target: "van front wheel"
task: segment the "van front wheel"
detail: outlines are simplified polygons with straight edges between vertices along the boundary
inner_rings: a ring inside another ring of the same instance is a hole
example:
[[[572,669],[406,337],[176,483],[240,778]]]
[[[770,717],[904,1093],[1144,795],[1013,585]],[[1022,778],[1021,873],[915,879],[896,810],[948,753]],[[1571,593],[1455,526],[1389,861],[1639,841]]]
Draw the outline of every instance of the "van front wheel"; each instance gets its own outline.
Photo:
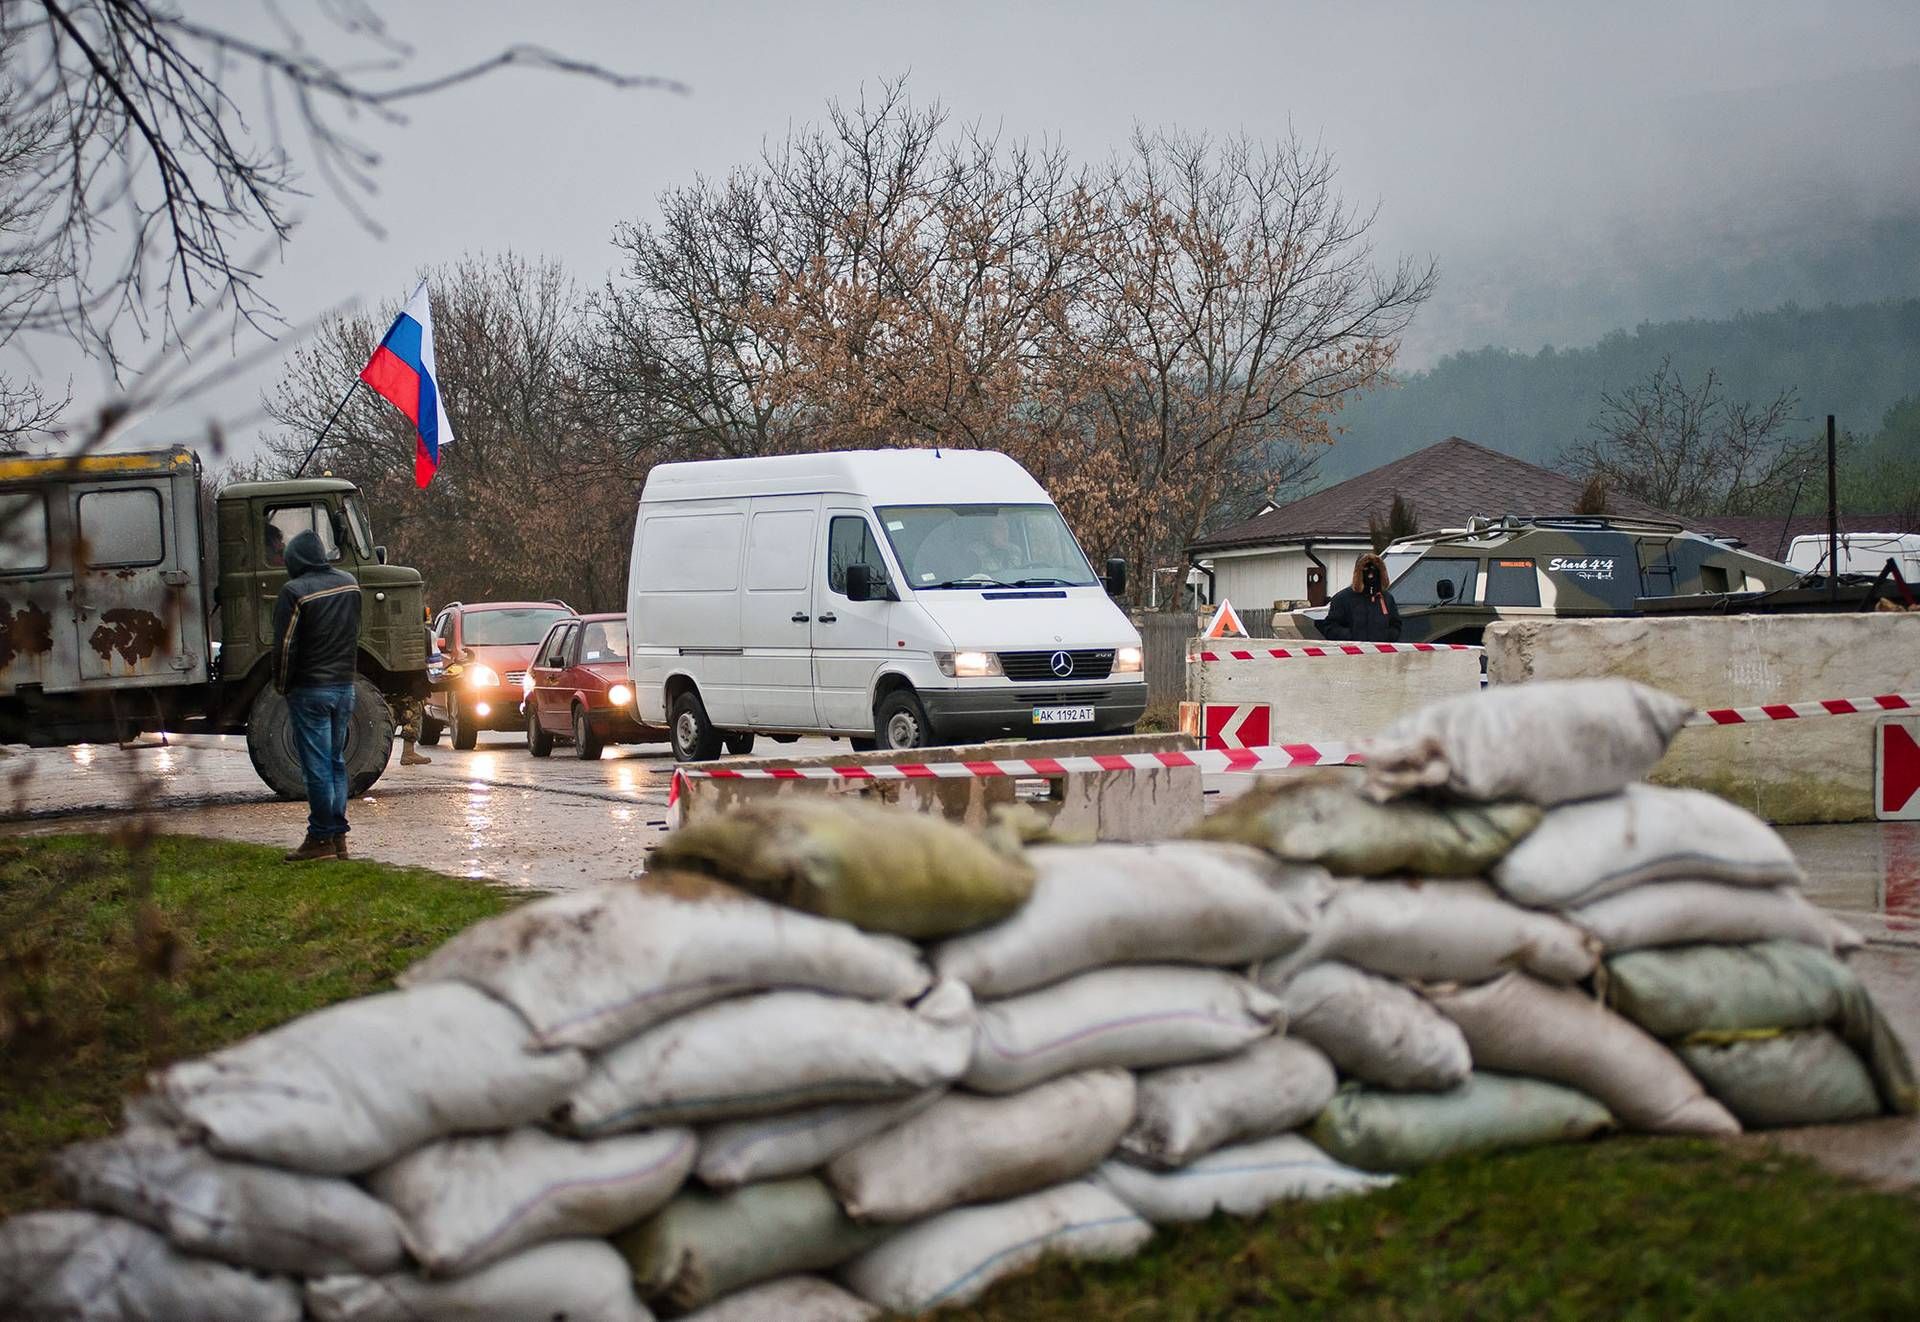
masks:
[[[688,690],[675,699],[670,714],[671,741],[676,761],[710,761],[719,757],[721,750],[721,736],[713,726],[696,691]]]
[[[875,716],[876,742],[881,749],[906,749],[926,747],[933,742],[932,731],[923,706],[911,690],[901,689],[888,694],[876,707]]]

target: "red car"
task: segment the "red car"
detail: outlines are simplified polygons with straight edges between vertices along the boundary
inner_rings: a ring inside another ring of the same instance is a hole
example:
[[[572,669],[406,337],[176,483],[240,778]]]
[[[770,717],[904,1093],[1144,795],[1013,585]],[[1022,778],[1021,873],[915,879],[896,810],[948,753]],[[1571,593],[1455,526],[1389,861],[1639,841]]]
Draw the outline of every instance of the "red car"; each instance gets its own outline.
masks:
[[[515,602],[453,603],[442,608],[433,625],[446,659],[446,680],[428,699],[419,742],[432,746],[446,728],[456,749],[473,749],[480,730],[518,731],[522,728],[521,705],[525,673],[536,649],[555,622],[572,618],[575,612],[563,602]]]
[[[556,739],[569,741],[581,760],[597,760],[606,744],[664,740],[665,732],[644,727],[636,718],[628,672],[627,624],[625,614],[610,613],[571,617],[554,624],[538,648],[526,677],[524,710],[528,751],[535,757],[548,757]]]

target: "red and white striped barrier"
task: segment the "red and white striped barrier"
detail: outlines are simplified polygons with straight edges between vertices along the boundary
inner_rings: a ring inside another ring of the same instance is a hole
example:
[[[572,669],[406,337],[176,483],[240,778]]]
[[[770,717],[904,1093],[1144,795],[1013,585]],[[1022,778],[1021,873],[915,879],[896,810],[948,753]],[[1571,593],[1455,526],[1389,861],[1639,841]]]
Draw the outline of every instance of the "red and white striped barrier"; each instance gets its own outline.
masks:
[[[1718,726],[1906,710],[1920,706],[1920,695],[1890,695],[1786,704],[1768,704],[1750,707],[1709,709],[1695,713],[1686,723],[1690,726]]]
[[[1213,663],[1234,660],[1297,659],[1406,653],[1457,652],[1477,652],[1485,650],[1478,645],[1421,643],[1327,643],[1289,647],[1250,649],[1240,648],[1189,653],[1187,659],[1189,663]]]
[[[839,781],[998,777],[1032,778],[1105,771],[1195,768],[1205,773],[1246,772],[1337,764],[1359,765],[1365,762],[1363,745],[1276,743],[1262,747],[1079,756],[1006,758],[925,763],[761,768],[717,767],[675,770],[668,806],[678,801],[682,778]],[[1687,720],[1687,726],[1700,727],[1920,709],[1920,694],[1894,694],[1860,698],[1701,710]]]

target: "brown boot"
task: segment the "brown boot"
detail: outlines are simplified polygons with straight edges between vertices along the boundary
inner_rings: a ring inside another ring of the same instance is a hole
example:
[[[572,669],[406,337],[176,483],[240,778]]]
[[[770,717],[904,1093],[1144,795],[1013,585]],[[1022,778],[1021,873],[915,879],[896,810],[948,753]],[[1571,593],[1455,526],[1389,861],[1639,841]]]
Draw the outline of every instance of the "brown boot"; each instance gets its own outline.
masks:
[[[417,752],[414,742],[406,739],[403,743],[403,748],[400,760],[401,766],[412,766],[427,765],[431,763],[430,758]]]
[[[298,848],[284,855],[285,861],[294,862],[333,858],[337,856],[334,840],[309,834]]]
[[[344,860],[349,858],[346,835],[342,834],[332,838],[332,857],[339,860]]]

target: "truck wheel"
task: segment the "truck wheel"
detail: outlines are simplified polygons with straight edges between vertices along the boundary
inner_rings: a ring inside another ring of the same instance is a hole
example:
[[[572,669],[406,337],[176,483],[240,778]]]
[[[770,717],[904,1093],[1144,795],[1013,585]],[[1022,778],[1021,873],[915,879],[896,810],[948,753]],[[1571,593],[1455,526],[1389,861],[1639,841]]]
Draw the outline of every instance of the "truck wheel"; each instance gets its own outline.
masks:
[[[925,747],[933,743],[933,734],[922,704],[910,689],[898,689],[886,696],[876,707],[875,718],[876,744],[883,749],[905,749]]]
[[[449,695],[448,704],[449,726],[453,748],[460,751],[472,751],[476,746],[478,730],[464,711],[464,705],[456,695]]]
[[[605,743],[593,730],[585,709],[576,705],[572,715],[573,740],[576,756],[579,760],[596,761],[601,757]]]
[[[246,735],[250,759],[264,783],[282,799],[299,800],[306,797],[305,782],[293,736],[291,719],[284,697],[269,685],[261,690],[250,709]],[[360,797],[381,777],[391,756],[396,721],[380,690],[365,676],[355,676],[355,708],[349,726],[346,754],[350,797]]]
[[[755,744],[755,733],[749,732],[728,732],[723,739],[725,751],[730,755],[745,756],[752,754]]]
[[[709,761],[718,757],[721,750],[721,734],[712,726],[697,691],[689,690],[680,695],[673,703],[670,715],[670,735],[675,758],[679,761]]]
[[[417,742],[420,747],[436,747],[445,728],[442,723],[422,713]]]

